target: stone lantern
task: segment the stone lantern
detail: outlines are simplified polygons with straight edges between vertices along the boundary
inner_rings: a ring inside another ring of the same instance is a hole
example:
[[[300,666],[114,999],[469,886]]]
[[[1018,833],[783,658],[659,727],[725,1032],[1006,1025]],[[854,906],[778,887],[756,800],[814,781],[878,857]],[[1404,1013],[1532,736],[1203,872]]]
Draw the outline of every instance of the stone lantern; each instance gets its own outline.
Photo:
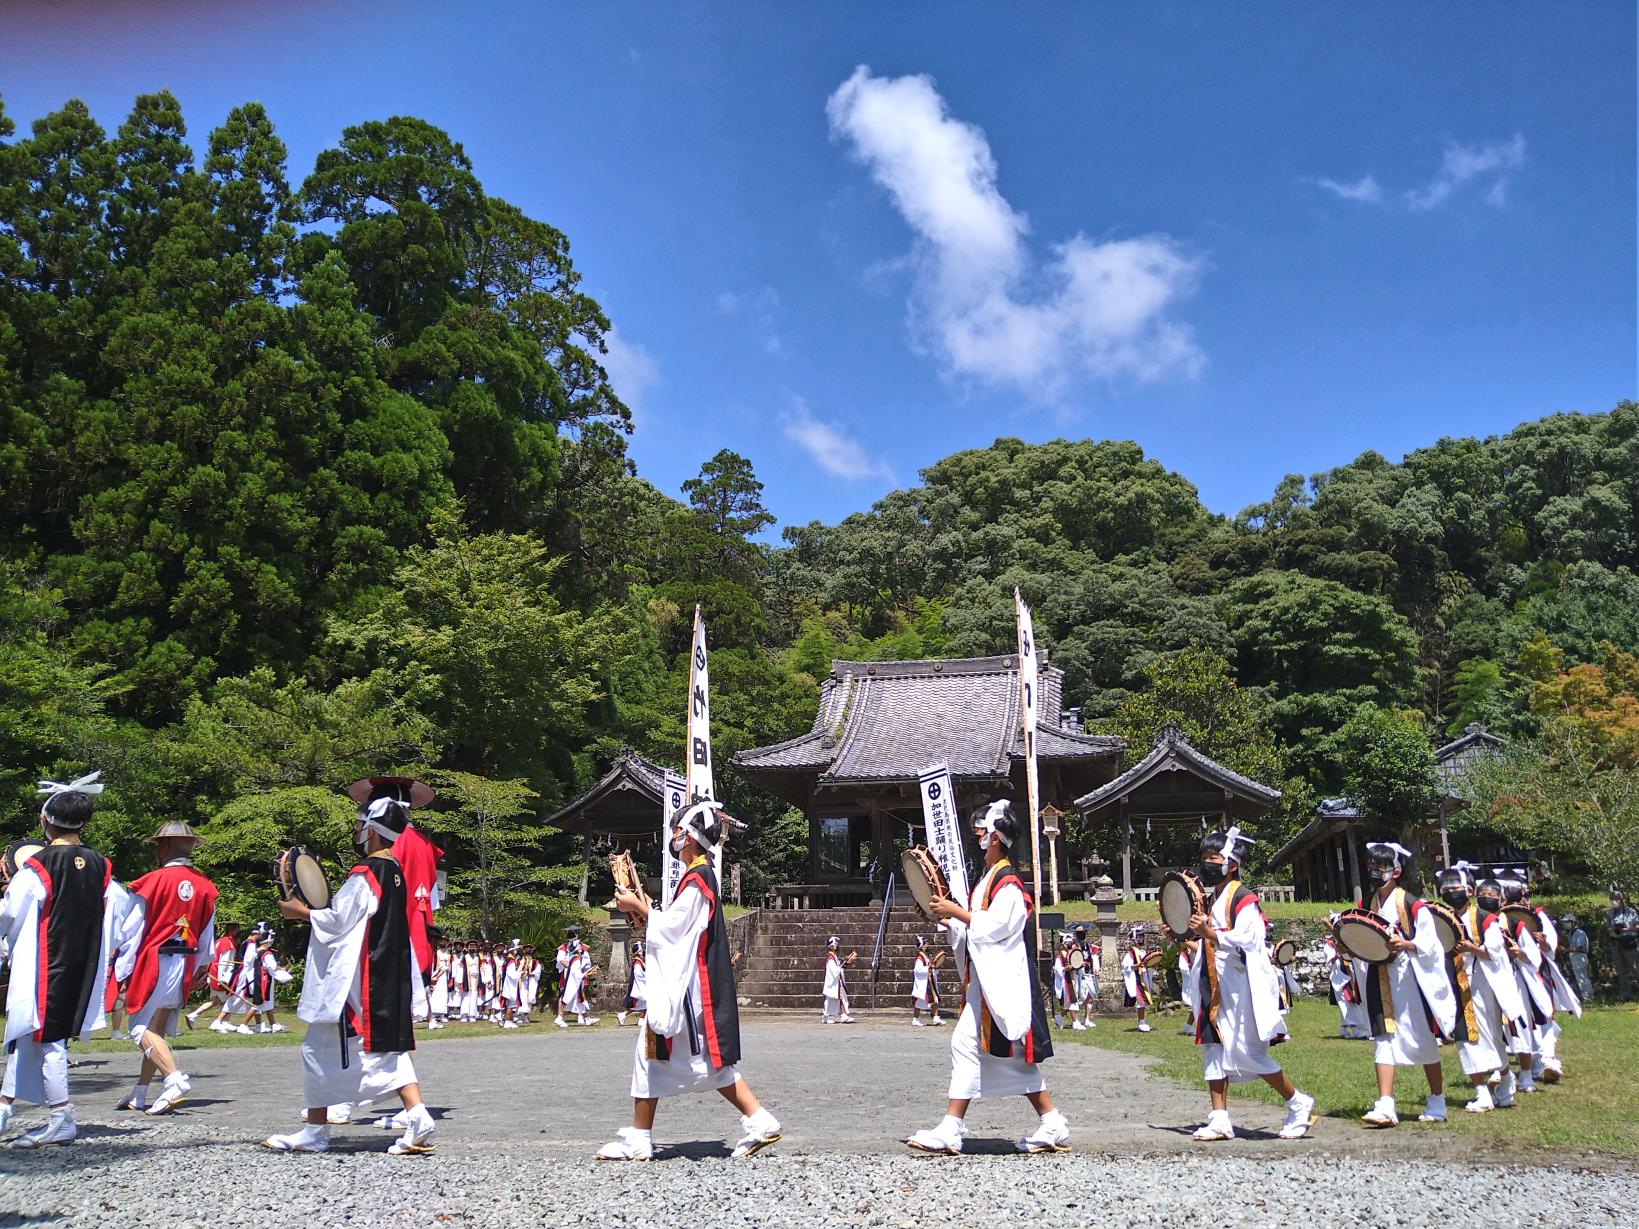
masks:
[[[1057,868],[1056,847],[1056,840],[1061,831],[1060,821],[1066,814],[1050,804],[1039,812],[1042,828],[1042,833],[1048,840],[1049,903],[1056,906],[1060,903]]]

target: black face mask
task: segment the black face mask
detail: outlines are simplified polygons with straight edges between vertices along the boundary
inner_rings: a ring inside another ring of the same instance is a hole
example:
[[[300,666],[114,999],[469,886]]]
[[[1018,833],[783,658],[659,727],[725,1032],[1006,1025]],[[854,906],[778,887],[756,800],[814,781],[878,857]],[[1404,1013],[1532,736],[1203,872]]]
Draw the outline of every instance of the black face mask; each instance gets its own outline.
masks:
[[[1368,867],[1366,874],[1368,882],[1376,886],[1382,886],[1388,882],[1392,874],[1392,869],[1383,867]]]
[[[1466,907],[1469,898],[1466,892],[1458,891],[1449,891],[1441,894],[1442,899],[1446,904],[1454,909],[1461,909]]]
[[[1206,886],[1216,886],[1225,880],[1227,873],[1227,865],[1202,862],[1198,868],[1198,876]]]
[[[1477,905],[1479,910],[1484,913],[1490,914],[1497,913],[1500,908],[1500,902],[1497,898],[1489,897],[1477,898]]]

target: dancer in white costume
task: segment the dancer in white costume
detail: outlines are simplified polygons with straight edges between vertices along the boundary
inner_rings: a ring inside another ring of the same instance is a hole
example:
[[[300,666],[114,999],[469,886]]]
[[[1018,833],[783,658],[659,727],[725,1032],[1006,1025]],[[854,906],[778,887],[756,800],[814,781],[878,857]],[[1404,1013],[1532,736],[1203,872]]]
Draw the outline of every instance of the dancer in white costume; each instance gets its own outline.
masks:
[[[693,1092],[716,1090],[740,1111],[743,1133],[730,1155],[746,1158],[781,1139],[781,1123],[760,1103],[737,1069],[740,1056],[739,1022],[729,946],[710,854],[723,840],[727,819],[714,802],[705,799],[682,810],[672,819],[671,849],[686,868],[665,910],[624,889],[615,890],[616,907],[634,918],[646,918],[647,1014],[638,1032],[631,1084],[633,1123],[597,1152],[598,1160],[650,1160],[653,1155],[652,1131],[659,1099]]]
[[[964,1005],[951,1039],[952,1069],[946,1114],[935,1127],[915,1132],[906,1142],[914,1150],[954,1155],[962,1151],[968,1107],[975,1098],[1024,1095],[1041,1117],[1037,1129],[1014,1145],[1022,1152],[1068,1151],[1070,1130],[1064,1115],[1055,1107],[1038,1064],[1052,1056],[1053,1049],[1036,972],[1034,902],[1007,854],[1023,828],[1007,801],[1001,799],[977,810],[969,821],[984,858],[985,869],[965,905],[947,897],[934,898],[930,907],[947,932],[964,986]]]
[[[1205,911],[1192,915],[1188,928],[1200,941],[1184,975],[1196,1007],[1196,1029],[1211,1106],[1207,1120],[1193,1135],[1198,1142],[1231,1140],[1235,1135],[1228,1108],[1229,1083],[1261,1078],[1283,1098],[1287,1115],[1279,1134],[1284,1140],[1304,1137],[1315,1120],[1314,1099],[1298,1090],[1270,1055],[1269,1046],[1286,1037],[1278,970],[1269,957],[1266,938],[1267,925],[1257,894],[1239,882],[1241,855],[1252,843],[1236,826],[1224,831],[1207,833],[1201,840],[1198,876],[1210,894]]]

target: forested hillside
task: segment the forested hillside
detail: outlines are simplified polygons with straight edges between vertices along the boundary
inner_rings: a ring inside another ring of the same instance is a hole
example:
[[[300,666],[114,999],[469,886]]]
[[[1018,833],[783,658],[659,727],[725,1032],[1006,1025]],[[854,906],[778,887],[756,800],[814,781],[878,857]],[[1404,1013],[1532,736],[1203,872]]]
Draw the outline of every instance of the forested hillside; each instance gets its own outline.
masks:
[[[247,103],[203,139],[190,139],[174,97],[145,95],[112,135],[75,102],[19,132],[0,114],[0,831],[30,829],[36,778],[101,767],[109,780],[96,840],[135,874],[142,836],[161,818],[188,818],[212,837],[203,854],[239,908],[266,907],[266,860],[294,839],[340,849],[351,811],[335,787],[369,770],[413,766],[438,784],[454,868],[456,925],[468,922],[480,873],[498,900],[496,924],[541,911],[579,877],[579,849],[539,818],[593,780],[623,743],[675,764],[682,744],[689,614],[702,602],[711,636],[716,757],[803,729],[830,658],[986,654],[1012,646],[1011,588],[1019,585],[1085,719],[1143,741],[1172,719],[1224,760],[1283,785],[1291,806],[1267,833],[1274,840],[1321,794],[1344,790],[1413,811],[1427,799],[1426,749],[1475,720],[1511,738],[1518,751],[1470,815],[1603,874],[1634,872],[1632,772],[1639,745],[1639,405],[1547,417],[1494,439],[1445,440],[1394,463],[1372,453],[1310,477],[1295,475],[1231,521],[1203,509],[1193,486],[1124,441],[1007,441],[951,456],[841,525],[773,526],[750,458],[719,452],[675,497],[648,484],[625,456],[631,419],[600,361],[609,320],[580,287],[567,236],[484,191],[458,142],[415,118],[358,124],[296,180],[270,115]],[[731,776],[718,784],[755,833],[740,849],[750,887],[796,874],[804,826]]]

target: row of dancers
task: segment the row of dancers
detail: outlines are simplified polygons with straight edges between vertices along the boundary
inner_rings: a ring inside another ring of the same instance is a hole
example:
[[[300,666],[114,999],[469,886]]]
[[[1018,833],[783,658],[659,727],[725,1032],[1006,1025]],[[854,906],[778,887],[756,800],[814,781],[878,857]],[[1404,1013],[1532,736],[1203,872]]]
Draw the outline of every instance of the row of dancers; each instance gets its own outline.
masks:
[[[158,868],[126,888],[81,837],[100,787],[93,774],[67,785],[43,782],[42,845],[22,859],[0,905],[0,931],[13,963],[6,1032],[9,1052],[0,1103],[0,1131],[20,1099],[49,1106],[49,1122],[10,1142],[20,1149],[68,1143],[76,1134],[67,1081],[66,1039],[87,1036],[106,1019],[110,967],[125,975],[130,1035],[143,1056],[136,1091],[163,1080],[149,1113],[165,1113],[186,1098],[187,1083],[166,1043],[201,951],[214,949],[215,888],[190,863],[199,838],[182,824],[167,824],[152,836]],[[1420,1120],[1444,1120],[1438,1046],[1454,1041],[1479,1096],[1496,1085],[1490,1104],[1503,1107],[1537,1065],[1562,1073],[1553,1049],[1562,986],[1500,907],[1523,889],[1455,867],[1439,875],[1440,892],[1463,919],[1464,938],[1448,959],[1435,931],[1431,910],[1401,885],[1410,854],[1397,844],[1372,844],[1366,851],[1372,889],[1363,905],[1384,921],[1391,955],[1384,965],[1353,964],[1371,1039],[1380,1097],[1364,1120],[1377,1128],[1398,1123],[1392,1088],[1398,1067],[1421,1066],[1431,1086]],[[415,1022],[429,1011],[426,979],[412,939],[412,888],[394,847],[410,826],[409,803],[394,789],[371,790],[354,828],[361,857],[326,909],[311,909],[297,897],[280,902],[281,915],[311,928],[298,1016],[306,1025],[298,1067],[307,1119],[299,1131],[268,1136],[262,1146],[283,1152],[327,1151],[330,1107],[398,1098],[392,1155],[431,1153],[437,1124],[425,1108],[413,1059]],[[658,1104],[685,1094],[713,1090],[740,1110],[742,1132],[731,1155],[748,1158],[780,1140],[784,1128],[744,1078],[733,969],[711,857],[726,835],[726,816],[707,800],[683,808],[671,821],[671,848],[686,868],[667,909],[621,889],[615,904],[646,929],[644,1003],[630,1075],[631,1121],[595,1154],[605,1161],[650,1159]],[[1055,1054],[1034,951],[1034,900],[1009,855],[1024,828],[1006,800],[981,807],[969,820],[985,866],[967,901],[936,897],[930,906],[954,958],[963,1004],[951,1037],[951,1070],[943,1116],[904,1141],[920,1152],[960,1154],[973,1100],[1017,1095],[1027,1098],[1040,1119],[1016,1147],[1033,1154],[1068,1150],[1071,1126],[1048,1090],[1043,1067]],[[1315,1099],[1294,1086],[1270,1052],[1286,1035],[1282,996],[1259,897],[1238,876],[1249,838],[1233,828],[1203,836],[1198,873],[1207,895],[1189,921],[1180,981],[1202,1059],[1210,1110],[1194,1137],[1203,1142],[1234,1138],[1227,1094],[1232,1083],[1261,1078],[1281,1095],[1286,1113],[1279,1138],[1301,1139],[1317,1121]]]

